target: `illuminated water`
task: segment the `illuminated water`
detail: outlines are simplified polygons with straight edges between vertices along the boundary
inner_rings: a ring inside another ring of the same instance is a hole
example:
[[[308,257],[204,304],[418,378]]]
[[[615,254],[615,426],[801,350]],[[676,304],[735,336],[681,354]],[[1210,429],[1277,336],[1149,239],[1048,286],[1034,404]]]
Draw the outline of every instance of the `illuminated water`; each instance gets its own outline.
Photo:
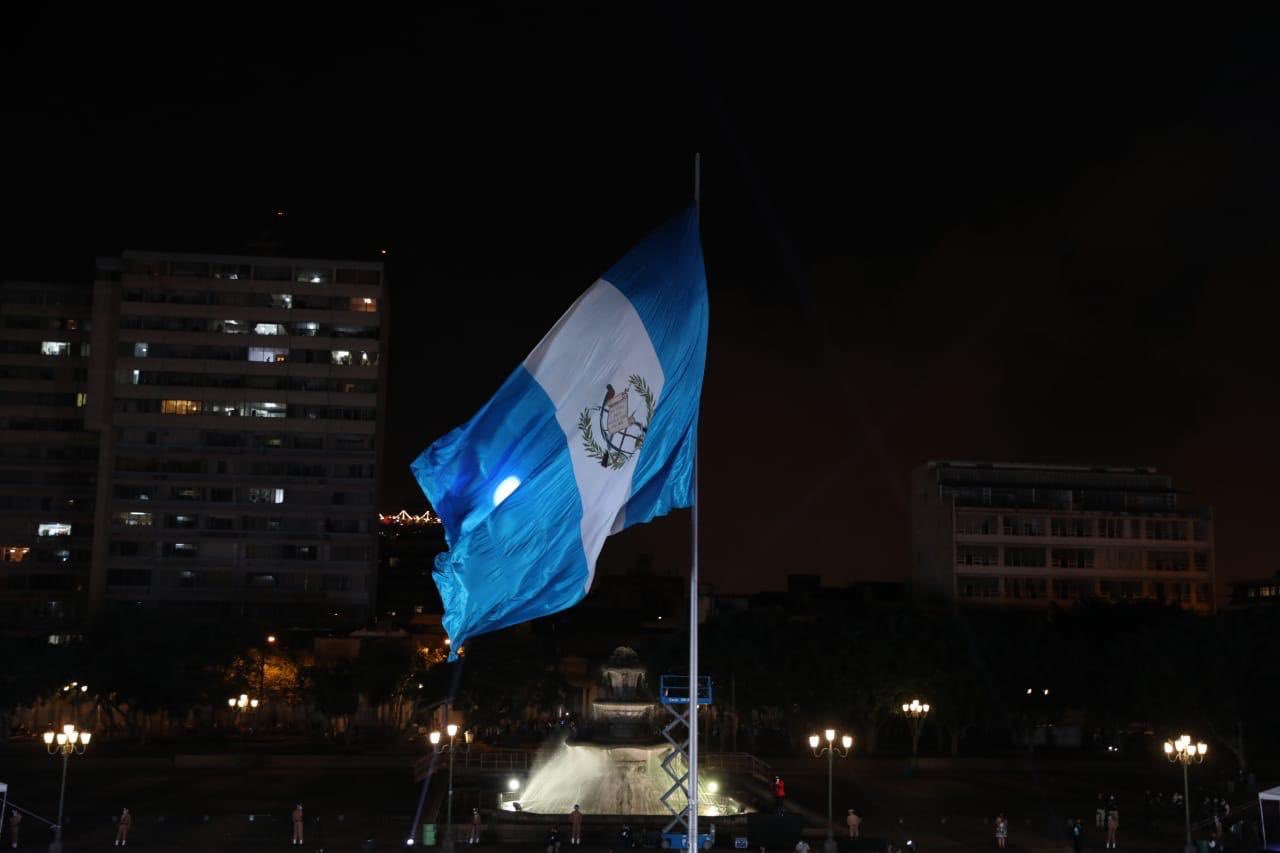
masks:
[[[541,814],[568,814],[576,803],[586,815],[670,815],[660,798],[673,782],[660,765],[669,748],[665,745],[651,746],[616,746],[568,743],[557,745],[519,791],[506,797],[502,808],[512,811],[517,801],[523,811]],[[699,773],[699,814],[711,817],[739,813],[739,803],[719,792],[716,780]],[[677,812],[687,806],[686,798],[679,791],[667,801]],[[683,772],[684,761],[676,759],[677,775]]]

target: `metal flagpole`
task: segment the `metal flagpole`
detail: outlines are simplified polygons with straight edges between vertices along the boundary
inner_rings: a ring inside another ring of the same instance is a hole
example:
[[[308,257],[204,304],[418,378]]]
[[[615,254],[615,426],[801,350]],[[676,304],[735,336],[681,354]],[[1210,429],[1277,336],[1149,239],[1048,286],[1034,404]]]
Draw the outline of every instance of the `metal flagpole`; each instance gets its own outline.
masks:
[[[692,537],[692,549],[690,593],[689,703],[688,850],[692,853],[698,849],[698,716],[699,680],[698,665],[699,570],[698,456],[695,436],[693,488],[691,515]],[[696,152],[694,163],[694,193],[695,207],[700,219],[700,206],[701,154]]]

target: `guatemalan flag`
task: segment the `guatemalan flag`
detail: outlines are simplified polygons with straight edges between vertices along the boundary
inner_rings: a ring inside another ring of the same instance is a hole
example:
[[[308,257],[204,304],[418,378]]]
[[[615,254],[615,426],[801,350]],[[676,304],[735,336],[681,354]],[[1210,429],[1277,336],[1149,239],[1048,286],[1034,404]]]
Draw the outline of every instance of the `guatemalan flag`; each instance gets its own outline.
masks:
[[[708,300],[696,209],[691,207],[653,232],[581,295],[490,400],[470,421],[432,444],[412,464],[413,473],[443,523],[450,550],[436,557],[434,577],[445,607],[443,623],[455,650],[475,636],[562,610],[579,602],[590,589],[598,556],[608,535],[692,503],[695,446],[708,331]]]

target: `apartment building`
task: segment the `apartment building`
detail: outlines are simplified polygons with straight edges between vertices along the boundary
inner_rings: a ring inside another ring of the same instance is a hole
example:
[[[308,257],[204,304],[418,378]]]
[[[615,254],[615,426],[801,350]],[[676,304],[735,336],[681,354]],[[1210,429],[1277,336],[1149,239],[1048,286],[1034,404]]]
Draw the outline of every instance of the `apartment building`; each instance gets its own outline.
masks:
[[[1090,599],[1117,601],[1150,600],[1173,603],[1205,613],[1215,610],[1213,516],[1208,508],[1180,508],[1171,477],[1145,467],[1092,467],[946,461],[934,461],[915,469],[911,485],[913,581],[918,596],[977,606],[995,605],[1040,608]]]

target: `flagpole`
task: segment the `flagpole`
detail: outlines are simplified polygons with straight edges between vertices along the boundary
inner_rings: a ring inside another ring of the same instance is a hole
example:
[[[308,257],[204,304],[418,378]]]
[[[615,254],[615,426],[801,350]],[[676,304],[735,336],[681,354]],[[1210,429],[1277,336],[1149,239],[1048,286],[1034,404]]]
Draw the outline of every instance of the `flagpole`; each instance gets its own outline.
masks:
[[[699,497],[697,440],[695,431],[693,484],[691,514],[692,544],[690,588],[689,709],[689,735],[688,850],[693,853],[698,849],[698,701],[699,695],[698,682],[699,552]],[[695,208],[700,220],[701,197],[701,154],[695,152],[694,169],[694,192]]]

